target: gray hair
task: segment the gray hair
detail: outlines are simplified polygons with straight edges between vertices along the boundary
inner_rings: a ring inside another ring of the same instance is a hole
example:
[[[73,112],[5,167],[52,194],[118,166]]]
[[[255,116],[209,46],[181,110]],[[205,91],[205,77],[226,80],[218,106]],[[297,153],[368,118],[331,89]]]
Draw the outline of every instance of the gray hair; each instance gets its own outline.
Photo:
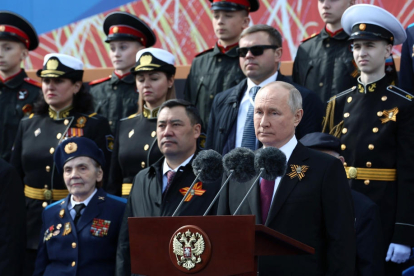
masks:
[[[259,90],[261,90],[269,86],[278,86],[282,87],[288,91],[289,91],[288,104],[293,114],[294,113],[298,110],[303,108],[302,107],[302,97],[299,91],[292,85],[288,83],[281,81],[276,81],[268,84],[264,86]]]
[[[269,36],[269,42],[271,45],[275,45],[279,47],[282,47],[282,37],[279,31],[276,29],[270,26],[262,24],[257,24],[259,25],[254,25],[247,28],[243,30],[240,36],[240,39],[247,35],[258,32],[264,32],[268,34]]]

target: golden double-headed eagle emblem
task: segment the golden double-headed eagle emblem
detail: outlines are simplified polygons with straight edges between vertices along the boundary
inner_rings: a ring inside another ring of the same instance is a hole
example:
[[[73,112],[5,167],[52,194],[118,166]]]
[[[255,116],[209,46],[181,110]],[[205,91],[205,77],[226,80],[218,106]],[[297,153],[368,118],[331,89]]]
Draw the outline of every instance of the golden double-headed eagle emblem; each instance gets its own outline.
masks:
[[[179,232],[174,236],[173,243],[173,252],[176,257],[178,265],[190,270],[195,267],[195,265],[201,262],[202,260],[200,256],[204,251],[205,247],[204,237],[199,233],[192,233],[189,229],[184,233]]]

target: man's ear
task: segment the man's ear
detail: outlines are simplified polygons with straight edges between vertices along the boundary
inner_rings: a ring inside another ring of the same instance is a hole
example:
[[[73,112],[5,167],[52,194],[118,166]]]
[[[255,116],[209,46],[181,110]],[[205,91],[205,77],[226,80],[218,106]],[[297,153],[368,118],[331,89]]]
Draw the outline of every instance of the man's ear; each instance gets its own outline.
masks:
[[[296,110],[296,111],[294,115],[294,126],[297,127],[301,120],[303,116],[303,109],[300,109]]]
[[[193,127],[194,134],[194,138],[198,139],[201,133],[201,125],[199,124],[195,124]]]

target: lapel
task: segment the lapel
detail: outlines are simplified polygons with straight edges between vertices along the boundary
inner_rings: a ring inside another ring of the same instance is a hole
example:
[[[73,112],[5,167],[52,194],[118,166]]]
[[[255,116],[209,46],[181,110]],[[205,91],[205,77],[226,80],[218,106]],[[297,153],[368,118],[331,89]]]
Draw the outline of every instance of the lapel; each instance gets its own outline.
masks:
[[[262,224],[262,219],[260,201],[260,190],[259,183],[256,183],[256,185],[248,196],[247,200],[251,210],[252,214],[256,216],[256,224]],[[245,189],[244,194],[246,194],[249,189],[250,189],[254,182],[252,182],[256,179],[257,175],[252,180],[245,182]],[[246,203],[247,202],[243,203],[246,204]]]
[[[106,192],[99,188],[98,189],[96,193],[92,198],[89,203],[79,220],[76,228],[78,233],[79,232],[95,218],[101,213],[102,205],[101,205],[106,199]]]
[[[285,173],[280,182],[269,211],[268,217],[265,225],[268,226],[270,222],[274,219],[281,208],[292,191],[296,186],[299,180],[298,177],[291,179],[289,176],[285,175],[291,171],[290,166],[292,164],[299,165],[303,165],[303,161],[309,158],[308,149],[302,144],[298,140],[298,143],[293,152],[289,160],[288,159],[287,169]]]

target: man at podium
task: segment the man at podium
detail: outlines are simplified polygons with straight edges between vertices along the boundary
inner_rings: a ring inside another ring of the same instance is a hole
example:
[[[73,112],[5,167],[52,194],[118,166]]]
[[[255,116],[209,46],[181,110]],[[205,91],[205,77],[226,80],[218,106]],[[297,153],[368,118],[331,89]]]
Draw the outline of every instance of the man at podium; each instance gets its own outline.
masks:
[[[258,92],[255,100],[254,113],[254,126],[257,139],[266,147],[277,147],[286,155],[287,163],[287,170],[284,176],[273,179],[261,179],[260,184],[255,187],[239,210],[238,215],[245,215],[252,214],[256,215],[256,224],[263,224],[268,227],[310,246],[315,249],[315,255],[291,256],[260,256],[258,265],[259,275],[301,275],[314,276],[326,275],[345,276],[354,275],[355,259],[355,235],[352,197],[343,166],[339,160],[326,154],[304,147],[295,137],[295,128],[301,121],[303,114],[301,94],[293,86],[287,83],[277,81],[262,87]],[[231,179],[219,198],[218,215],[228,215],[233,214],[246,194],[254,180],[249,183],[239,183]]]

